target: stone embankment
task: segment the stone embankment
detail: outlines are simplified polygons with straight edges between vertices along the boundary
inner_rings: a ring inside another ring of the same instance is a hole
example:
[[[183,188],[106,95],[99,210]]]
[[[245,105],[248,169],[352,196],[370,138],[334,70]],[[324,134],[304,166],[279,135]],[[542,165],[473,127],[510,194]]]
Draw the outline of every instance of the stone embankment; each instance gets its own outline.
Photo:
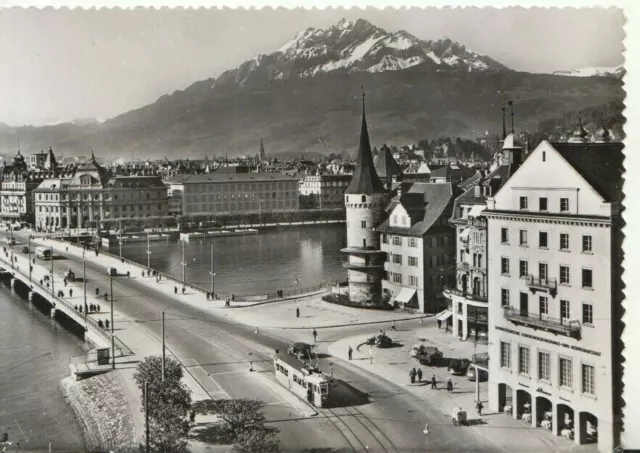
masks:
[[[106,451],[123,452],[134,451],[135,444],[133,422],[130,406],[117,373],[108,373],[76,382],[71,376],[61,380],[61,386],[64,397],[73,410],[83,428],[86,447],[88,451]]]

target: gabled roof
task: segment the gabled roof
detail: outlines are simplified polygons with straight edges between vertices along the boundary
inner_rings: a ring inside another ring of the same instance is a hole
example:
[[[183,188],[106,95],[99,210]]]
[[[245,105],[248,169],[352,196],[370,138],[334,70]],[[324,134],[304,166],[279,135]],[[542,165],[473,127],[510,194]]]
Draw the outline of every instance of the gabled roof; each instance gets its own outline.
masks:
[[[360,139],[359,150],[356,162],[356,167],[350,184],[344,193],[348,194],[362,194],[371,195],[377,193],[387,193],[375,170],[373,161],[364,108],[364,94],[363,96],[363,105],[361,130]]]
[[[624,155],[623,150],[624,144],[617,143],[550,143],[553,147],[607,202],[621,202],[623,197],[622,188],[622,180]]]
[[[390,178],[393,176],[397,176],[402,175],[402,171],[397,163],[393,157],[389,148],[385,144],[380,150],[380,151],[374,162],[377,175],[381,178]]]
[[[410,198],[405,198],[410,204],[413,210],[419,198],[411,194],[420,194],[422,197],[423,214],[421,219],[408,228],[396,227],[391,227],[389,219],[386,220],[375,230],[382,233],[401,234],[420,236],[426,234],[436,221],[443,216],[449,217],[454,197],[454,189],[451,183],[413,183],[407,193],[403,193],[400,197],[395,196],[386,209],[389,213],[400,203],[403,196],[408,195]]]

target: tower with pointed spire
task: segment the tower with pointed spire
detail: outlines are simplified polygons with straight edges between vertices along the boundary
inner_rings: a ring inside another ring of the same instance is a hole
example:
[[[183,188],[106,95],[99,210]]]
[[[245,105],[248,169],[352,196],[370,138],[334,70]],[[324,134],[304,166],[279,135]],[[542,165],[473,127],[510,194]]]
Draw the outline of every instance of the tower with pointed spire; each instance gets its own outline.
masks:
[[[261,137],[259,152],[259,161],[261,162],[265,162],[266,160],[266,155],[264,146],[263,141],[263,140]]]
[[[354,173],[351,181],[345,192],[345,199],[347,230],[347,247],[341,250],[349,259],[343,264],[348,270],[349,298],[353,302],[363,303],[368,302],[378,302],[382,295],[382,281],[384,270],[385,253],[380,251],[379,245],[380,235],[374,229],[383,222],[386,216],[385,208],[389,200],[389,194],[377,174],[374,166],[365,114],[365,96],[363,91],[362,98],[362,119],[359,149]]]

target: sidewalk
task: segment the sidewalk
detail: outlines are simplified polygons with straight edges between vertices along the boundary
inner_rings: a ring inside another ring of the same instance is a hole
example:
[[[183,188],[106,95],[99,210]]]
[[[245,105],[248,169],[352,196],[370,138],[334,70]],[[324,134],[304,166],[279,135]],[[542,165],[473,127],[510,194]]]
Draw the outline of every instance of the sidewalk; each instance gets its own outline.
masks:
[[[473,430],[506,451],[518,451],[526,444],[529,451],[566,452],[596,452],[596,447],[587,445],[579,446],[569,440],[553,435],[548,431],[538,428],[532,428],[531,425],[501,413],[488,413],[487,382],[480,382],[480,398],[485,408],[483,415],[479,417],[475,409],[476,393],[476,383],[468,380],[465,376],[454,376],[449,374],[446,367],[434,367],[422,365],[410,355],[413,344],[422,344],[438,347],[447,358],[471,358],[472,353],[486,352],[488,346],[478,345],[475,349],[473,343],[460,341],[436,326],[435,318],[425,321],[423,326],[411,329],[398,323],[398,331],[386,330],[386,334],[393,339],[394,347],[382,349],[373,347],[373,360],[370,356],[370,347],[363,344],[371,335],[360,335],[344,338],[328,345],[329,354],[354,366],[361,368],[391,382],[405,386],[407,390],[449,419],[454,408],[459,406],[466,410],[472,426],[464,428]],[[410,383],[409,372],[414,367],[423,371],[422,382]],[[451,394],[445,389],[448,378],[452,380],[454,389]],[[350,345],[353,349],[353,359],[349,362],[346,355]],[[437,383],[437,390],[431,388],[430,379],[435,375]]]

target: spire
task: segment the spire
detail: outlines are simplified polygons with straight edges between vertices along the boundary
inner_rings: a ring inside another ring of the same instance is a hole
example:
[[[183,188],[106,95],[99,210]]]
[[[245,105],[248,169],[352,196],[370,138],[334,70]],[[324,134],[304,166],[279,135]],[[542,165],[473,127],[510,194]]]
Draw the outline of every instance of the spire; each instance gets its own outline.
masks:
[[[508,103],[510,107],[511,123],[511,133],[514,134],[515,134],[514,123],[514,111],[513,104],[514,104],[512,100],[511,99]]]
[[[365,96],[363,86],[362,88],[362,118],[360,139],[358,155],[356,161],[356,168],[354,172],[353,177],[345,193],[350,194],[362,194],[387,193],[375,170],[372,156],[365,111]]]
[[[601,113],[600,118],[600,127],[597,131],[595,135],[595,141],[600,143],[609,141],[611,137],[611,135],[609,131],[606,127],[603,113]]]
[[[505,121],[506,121],[505,117],[506,111],[506,107],[503,106],[501,109],[502,111],[502,127],[503,131],[502,138],[503,142],[505,140],[507,135],[506,130],[506,125]]]
[[[581,143],[585,141],[588,134],[584,127],[583,126],[581,114],[579,114],[578,117],[578,126],[572,135],[569,139],[570,144],[571,143]]]

